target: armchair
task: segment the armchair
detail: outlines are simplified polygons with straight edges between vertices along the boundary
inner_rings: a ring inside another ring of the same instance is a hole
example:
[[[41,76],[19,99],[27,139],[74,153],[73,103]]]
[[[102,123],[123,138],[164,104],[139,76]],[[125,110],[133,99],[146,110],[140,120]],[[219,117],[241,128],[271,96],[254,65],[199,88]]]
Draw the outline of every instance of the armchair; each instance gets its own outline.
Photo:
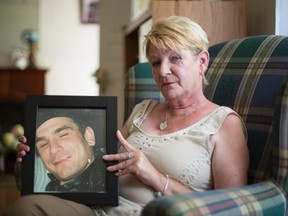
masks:
[[[242,215],[286,215],[287,205],[288,179],[287,175],[288,169],[288,36],[266,35],[260,35],[233,40],[209,47],[210,61],[207,77],[209,84],[204,90],[206,97],[218,104],[231,107],[243,117],[248,133],[248,144],[250,159],[248,186],[202,192],[195,192],[158,198],[147,204],[143,210],[142,215],[227,215],[231,216]],[[137,77],[141,73],[150,74],[150,80],[153,80],[148,63],[141,63],[142,67],[145,66],[145,70],[137,70],[137,65],[129,70],[126,81],[126,96],[139,84],[143,90],[146,83],[135,81],[131,87],[130,77]],[[126,104],[130,102],[126,109],[126,113],[130,112],[132,107],[131,98],[126,97]],[[138,98],[137,102],[145,98],[141,91],[132,96]],[[157,90],[150,86],[155,94],[157,96]],[[160,94],[157,100],[163,100]]]

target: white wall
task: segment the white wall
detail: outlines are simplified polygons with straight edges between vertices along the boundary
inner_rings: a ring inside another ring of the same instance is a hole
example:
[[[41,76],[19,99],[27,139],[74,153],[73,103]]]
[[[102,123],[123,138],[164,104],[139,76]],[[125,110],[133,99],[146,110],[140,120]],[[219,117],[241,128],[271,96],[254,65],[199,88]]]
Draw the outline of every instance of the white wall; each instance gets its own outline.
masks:
[[[31,0],[23,2],[18,1],[14,0],[0,0],[0,27],[1,31],[0,38],[0,67],[10,67],[15,65],[11,58],[11,55],[14,50],[19,48],[23,49],[28,50],[27,44],[21,39],[21,35],[24,30],[29,29],[33,29],[38,31],[38,27],[39,5],[38,1],[34,0],[34,1]]]
[[[275,34],[286,35],[288,35],[288,27],[287,23],[288,15],[287,11],[288,7],[288,1],[286,0],[276,0],[276,21]]]
[[[39,25],[39,40],[37,56],[37,65],[41,67],[47,67],[49,70],[46,77],[46,94],[51,95],[98,95],[98,86],[93,76],[92,75],[99,66],[99,24],[81,24],[80,19],[80,0],[40,0]]]
[[[146,58],[145,49],[143,47],[143,43],[145,39],[144,35],[148,34],[151,29],[153,21],[151,17],[149,20],[148,20],[143,24],[142,25],[139,29],[139,45],[138,43],[139,49],[139,62],[146,62],[149,60]]]

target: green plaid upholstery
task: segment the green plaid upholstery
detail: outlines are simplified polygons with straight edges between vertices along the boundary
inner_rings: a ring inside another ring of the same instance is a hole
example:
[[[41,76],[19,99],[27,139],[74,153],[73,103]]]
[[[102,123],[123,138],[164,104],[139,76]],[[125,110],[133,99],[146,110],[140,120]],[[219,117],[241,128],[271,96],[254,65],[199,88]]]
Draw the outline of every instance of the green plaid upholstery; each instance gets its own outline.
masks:
[[[216,190],[204,192],[187,193],[179,195],[175,195],[169,198],[165,197],[157,198],[157,200],[148,204],[141,214],[144,216],[156,215],[175,216],[186,215],[201,216],[205,215],[222,216],[251,216],[264,215],[271,216],[284,215],[285,209],[286,208],[284,195],[272,181],[267,181],[239,188],[234,188],[223,190]]]
[[[210,85],[206,87],[205,93],[208,98],[219,104],[229,106],[241,115],[245,122],[248,132],[248,144],[250,155],[249,184],[259,182],[271,177],[273,171],[274,173],[274,179],[282,178],[287,178],[288,163],[287,124],[288,119],[287,112],[287,104],[283,103],[287,94],[288,58],[288,38],[284,36],[277,36],[257,36],[230,41],[210,48],[211,60],[209,69],[207,75]],[[286,131],[279,130],[280,119],[286,119]],[[278,171],[274,170],[278,166]],[[281,142],[278,138],[282,137]]]
[[[124,119],[128,119],[127,118],[132,111],[135,105],[145,99],[152,99],[160,101],[164,101],[164,99],[157,87],[154,79],[152,73],[151,65],[149,63],[145,62],[146,63],[140,63],[134,66],[129,69],[126,75],[125,82],[125,114]]]
[[[219,104],[231,107],[242,116],[248,130],[248,145],[250,156],[249,179],[249,185],[239,188],[233,188],[203,192],[196,192],[159,198],[146,205],[142,213],[144,215],[234,215],[286,215],[288,184],[287,174],[288,170],[288,49],[288,36],[262,35],[233,40],[210,47],[209,50],[211,59],[207,73],[207,78],[210,84],[203,90],[207,98]]]

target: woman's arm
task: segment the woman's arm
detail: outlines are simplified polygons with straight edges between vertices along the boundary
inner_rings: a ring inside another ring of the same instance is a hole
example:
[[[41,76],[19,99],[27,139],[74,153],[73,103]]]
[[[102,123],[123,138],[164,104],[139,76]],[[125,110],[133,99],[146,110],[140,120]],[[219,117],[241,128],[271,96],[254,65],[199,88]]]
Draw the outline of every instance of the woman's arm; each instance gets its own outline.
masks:
[[[218,133],[217,133],[211,137],[211,142],[215,145],[212,160],[212,168],[214,184],[214,188],[217,189],[242,186],[247,184],[247,178],[249,162],[249,154],[247,145],[246,132],[243,124],[241,120],[237,115],[233,114],[229,114],[226,118]]]

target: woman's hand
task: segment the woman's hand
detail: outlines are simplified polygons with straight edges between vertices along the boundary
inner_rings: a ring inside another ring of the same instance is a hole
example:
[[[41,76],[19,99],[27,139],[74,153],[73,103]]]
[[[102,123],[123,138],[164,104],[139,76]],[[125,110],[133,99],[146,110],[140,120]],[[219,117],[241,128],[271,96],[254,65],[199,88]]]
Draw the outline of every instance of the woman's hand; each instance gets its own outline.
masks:
[[[181,183],[171,178],[167,179],[164,174],[158,171],[150,162],[143,152],[137,149],[131,145],[125,140],[120,131],[117,131],[116,134],[118,139],[120,143],[126,151],[118,154],[103,155],[103,159],[109,161],[119,161],[118,164],[107,167],[107,171],[116,172],[116,176],[121,176],[127,174],[131,174],[136,175],[138,179],[142,181],[145,184],[151,187],[156,191],[160,191],[167,195],[182,193],[192,191]],[[169,180],[169,186],[163,192],[164,187],[167,183]]]
[[[23,136],[19,136],[18,140],[19,142],[16,147],[17,152],[18,152],[16,161],[18,162],[22,162],[23,158],[26,154],[26,153],[30,151],[30,147],[24,143],[28,142],[27,141],[26,137],[22,135]]]
[[[116,134],[118,139],[120,143],[126,151],[122,153],[116,154],[112,154],[103,156],[103,159],[109,161],[119,161],[119,163],[115,165],[107,167],[107,171],[116,172],[116,176],[121,176],[127,174],[134,174],[145,184],[155,187],[154,182],[159,182],[159,179],[163,178],[163,174],[160,173],[150,162],[147,158],[142,152],[131,145],[125,140],[120,131],[117,131]]]

